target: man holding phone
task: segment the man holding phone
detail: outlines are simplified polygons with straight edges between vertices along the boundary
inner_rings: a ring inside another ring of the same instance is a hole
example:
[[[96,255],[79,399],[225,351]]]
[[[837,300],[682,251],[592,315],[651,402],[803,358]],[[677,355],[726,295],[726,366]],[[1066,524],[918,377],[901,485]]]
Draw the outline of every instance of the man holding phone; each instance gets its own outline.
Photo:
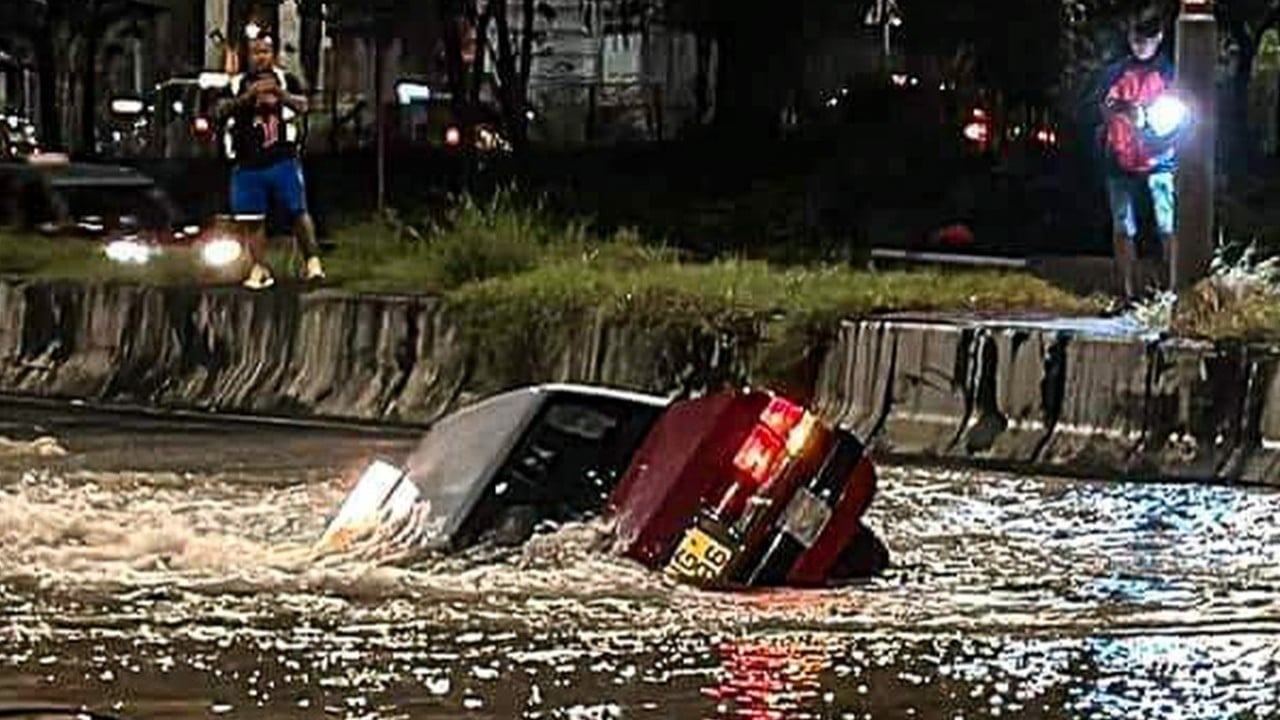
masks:
[[[287,210],[292,220],[295,240],[304,261],[304,279],[311,281],[325,278],[319,255],[314,223],[308,211],[302,167],[298,152],[301,119],[309,109],[302,82],[295,76],[278,67],[276,41],[270,34],[261,33],[249,40],[249,71],[233,79],[218,113],[226,125],[228,153],[234,164],[231,176],[231,211],[235,214],[267,215],[272,199]],[[254,289],[269,287],[274,281],[269,270],[261,261],[260,253],[255,251],[255,263],[245,284]]]

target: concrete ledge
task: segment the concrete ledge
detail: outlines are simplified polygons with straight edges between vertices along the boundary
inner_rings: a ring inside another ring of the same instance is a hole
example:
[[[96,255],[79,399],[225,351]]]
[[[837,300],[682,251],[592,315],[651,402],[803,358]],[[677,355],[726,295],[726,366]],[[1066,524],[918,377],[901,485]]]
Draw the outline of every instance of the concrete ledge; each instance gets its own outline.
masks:
[[[744,374],[735,342],[706,331],[672,329],[661,335],[590,316],[532,339],[520,349],[520,357],[499,357],[491,348],[468,345],[459,323],[440,298],[319,292],[302,294],[285,290],[256,293],[236,290],[0,281],[0,392],[38,397],[75,398],[217,412],[259,413],[370,421],[426,423],[470,399],[528,383],[554,381],[597,382],[635,390],[665,392],[682,385],[710,386],[733,381]]]
[[[1280,483],[1280,386],[1275,349],[1162,339],[1116,322],[1094,321],[1068,322],[899,317],[845,322],[820,374],[816,393],[822,413],[864,434],[879,451],[891,456],[1010,467],[1039,473],[1260,483]]]
[[[0,281],[0,393],[47,398],[73,398],[171,409],[408,424],[428,423],[462,403],[515,386],[548,381],[589,382],[660,394],[749,383],[752,358],[758,358],[764,327],[734,333],[703,328],[696,323],[659,330],[591,313],[556,328],[514,327],[491,345],[466,330],[441,299],[431,297],[125,286]],[[1115,320],[905,315],[843,322],[813,379],[794,391],[811,396],[823,415],[857,430],[885,455],[926,461],[1004,466],[1037,473],[1269,483],[1280,483],[1280,350],[1168,340]]]

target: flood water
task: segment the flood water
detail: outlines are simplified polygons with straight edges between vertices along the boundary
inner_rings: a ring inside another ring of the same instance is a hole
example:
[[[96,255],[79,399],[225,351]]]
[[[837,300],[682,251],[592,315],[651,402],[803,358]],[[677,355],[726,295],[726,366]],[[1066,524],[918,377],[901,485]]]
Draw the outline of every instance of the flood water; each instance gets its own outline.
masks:
[[[872,583],[829,591],[717,594],[684,589],[598,551],[602,530],[592,525],[564,527],[513,551],[478,550],[463,557],[398,569],[354,561],[314,564],[305,553],[362,463],[375,456],[398,457],[414,442],[409,436],[167,422],[0,404],[0,517],[0,705],[78,704],[124,718],[616,718],[888,718],[1065,717],[1247,718],[1280,716],[1280,496],[1269,489],[1089,482],[919,468],[885,468],[869,522],[893,551],[895,568]]]

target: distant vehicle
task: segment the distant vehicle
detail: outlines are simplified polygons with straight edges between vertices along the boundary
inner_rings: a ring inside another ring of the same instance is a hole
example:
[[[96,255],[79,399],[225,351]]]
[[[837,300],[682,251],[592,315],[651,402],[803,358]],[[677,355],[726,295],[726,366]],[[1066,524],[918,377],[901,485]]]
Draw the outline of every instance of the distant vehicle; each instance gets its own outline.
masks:
[[[405,78],[396,83],[396,133],[400,142],[450,151],[462,151],[468,128],[465,121],[457,116],[451,94],[441,91],[433,92],[425,83]],[[476,151],[489,154],[504,154],[512,151],[512,144],[501,129],[501,124],[494,111],[482,105],[481,116],[471,129]]]
[[[114,98],[108,103],[107,110],[97,130],[97,151],[100,156],[114,158],[139,158],[150,154],[153,109],[143,98],[123,96]]]
[[[36,112],[36,72],[32,66],[0,49],[0,160],[18,158],[37,153],[40,148],[35,125],[32,119]]]
[[[109,259],[124,264],[146,264],[163,255],[171,255],[198,266],[201,277],[211,282],[235,282],[243,278],[250,262],[246,246],[250,236],[260,235],[264,218],[257,216],[232,217],[224,216],[203,223],[183,215],[154,179],[134,169],[111,165],[71,162],[63,156],[48,154],[32,157],[23,162],[0,162],[0,226],[47,236],[98,242]]]
[[[435,424],[404,463],[376,460],[364,470],[317,543],[317,554],[349,553],[386,558],[462,550],[484,540],[506,545],[523,543],[542,526],[604,515],[615,529],[615,551],[684,582],[715,587],[786,585],[818,586],[877,570],[887,562],[887,552],[860,520],[875,491],[875,474],[860,442],[851,434],[830,428],[795,403],[761,392],[732,392],[672,403],[662,398],[590,386],[544,385],[509,391],[458,411]]]
[[[216,105],[231,79],[226,73],[205,72],[196,77],[175,77],[158,84],[152,100],[154,114],[151,126],[151,146],[153,156],[169,158],[214,158],[222,152],[221,143],[222,134],[215,118]]]
[[[105,237],[120,231],[139,231],[165,235],[181,222],[178,210],[152,178],[133,169],[118,166],[68,161],[64,156],[48,154],[29,158],[19,162],[0,162],[0,225],[52,235],[75,235],[87,237]]]
[[[36,126],[27,118],[18,114],[0,112],[0,161],[21,159],[40,153],[40,146]]]

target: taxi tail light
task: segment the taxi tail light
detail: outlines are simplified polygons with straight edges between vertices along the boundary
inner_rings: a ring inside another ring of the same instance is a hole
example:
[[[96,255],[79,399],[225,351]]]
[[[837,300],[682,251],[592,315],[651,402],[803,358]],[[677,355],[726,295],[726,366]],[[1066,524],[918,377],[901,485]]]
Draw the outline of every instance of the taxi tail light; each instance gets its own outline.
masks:
[[[734,458],[733,465],[757,486],[764,485],[769,479],[774,465],[785,449],[785,443],[778,435],[763,425],[758,424],[752,430]]]
[[[801,421],[805,413],[804,409],[789,400],[775,396],[760,415],[760,423],[767,427],[780,437],[787,437],[790,433]]]
[[[790,431],[787,436],[786,447],[787,454],[792,457],[800,457],[809,444],[810,440],[818,426],[817,416],[808,412],[803,412],[800,420]]]

